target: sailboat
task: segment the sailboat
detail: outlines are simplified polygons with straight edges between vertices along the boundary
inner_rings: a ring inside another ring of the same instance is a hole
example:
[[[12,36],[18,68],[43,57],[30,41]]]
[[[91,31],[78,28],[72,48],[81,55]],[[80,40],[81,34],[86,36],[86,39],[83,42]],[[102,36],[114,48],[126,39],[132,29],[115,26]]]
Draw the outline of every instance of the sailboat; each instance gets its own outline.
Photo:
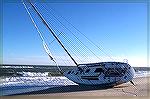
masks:
[[[113,86],[121,84],[128,82],[131,82],[134,86],[133,80],[132,82],[134,75],[135,71],[134,70],[128,63],[122,62],[102,62],[94,63],[78,64],[76,61],[69,52],[58,37],[51,28],[46,21],[42,16],[42,14],[41,14],[33,3],[29,1],[30,6],[32,7],[35,12],[39,17],[42,21],[43,23],[56,40],[58,43],[67,54],[74,63],[76,66],[77,67],[71,70],[65,71],[64,74],[58,66],[60,72],[66,77],[70,80],[80,85],[100,86]],[[39,31],[38,31],[40,36],[43,42],[44,47],[51,60],[55,62],[55,61],[51,56],[47,46],[42,36]],[[36,28],[38,29],[28,10],[26,9],[33,23]],[[25,7],[26,8],[26,6],[23,1],[23,3]]]

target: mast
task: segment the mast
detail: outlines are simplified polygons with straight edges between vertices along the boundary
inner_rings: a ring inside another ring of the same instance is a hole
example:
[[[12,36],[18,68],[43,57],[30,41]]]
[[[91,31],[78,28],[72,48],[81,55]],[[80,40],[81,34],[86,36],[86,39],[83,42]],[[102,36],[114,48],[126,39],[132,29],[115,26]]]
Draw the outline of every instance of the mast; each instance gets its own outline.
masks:
[[[45,20],[42,16],[37,9],[30,1],[30,0],[29,1],[30,5],[32,6],[35,11],[42,21],[45,26],[46,24],[46,26],[50,32],[58,42],[64,50],[72,60],[75,64],[78,68],[78,64],[77,63],[68,51],[64,46],[57,36],[55,34],[51,28],[49,26]]]

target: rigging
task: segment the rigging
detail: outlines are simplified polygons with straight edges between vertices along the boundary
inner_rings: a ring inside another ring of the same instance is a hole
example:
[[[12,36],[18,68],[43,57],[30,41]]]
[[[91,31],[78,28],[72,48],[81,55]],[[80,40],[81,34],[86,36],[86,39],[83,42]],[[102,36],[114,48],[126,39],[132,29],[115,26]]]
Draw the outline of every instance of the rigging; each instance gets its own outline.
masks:
[[[37,31],[42,41],[44,49],[45,49],[45,51],[48,55],[51,60],[55,63],[56,63],[56,65],[62,75],[62,70],[60,68],[57,64],[53,57],[52,56],[48,46],[47,45],[45,41],[43,36],[42,35],[42,34],[39,29],[35,22],[34,21],[31,15],[24,2],[22,1],[23,4],[29,16]]]
[[[66,77],[74,82],[79,84],[94,85],[100,85],[113,86],[119,84],[120,84],[131,81],[130,82],[134,85],[134,84],[132,81],[132,80],[134,76],[134,69],[130,67],[130,65],[126,63],[118,62],[106,62],[92,63],[82,64],[78,64],[68,51],[61,41],[60,38],[57,37],[60,36],[55,34],[58,32],[54,32],[56,31],[52,29],[52,26],[49,26],[48,22],[44,19],[42,15],[38,10],[36,6],[32,3],[31,4],[30,0],[29,0],[29,4],[30,4],[34,11],[39,17],[42,21],[43,23],[48,29],[52,35],[57,41],[63,49],[71,59],[77,67],[78,68],[73,69],[72,72],[68,71],[64,73],[63,73]],[[53,57],[52,57],[48,47],[42,35],[34,21],[28,10],[26,9],[32,21],[38,32],[43,43],[43,46],[46,52],[49,56],[51,60],[52,60],[56,63]],[[96,56],[97,55],[93,53],[93,50],[91,50],[86,46],[88,45],[83,44],[84,46],[85,47]],[[120,68],[126,68],[124,72],[124,70],[119,72],[115,70],[119,69]],[[76,36],[76,35],[72,33],[73,36],[81,43],[82,43]],[[104,66],[102,68],[98,68],[102,65]],[[109,76],[106,76],[107,73],[106,72],[107,70]],[[111,68],[114,68],[110,71],[108,71]],[[58,67],[60,71],[61,71],[59,67]],[[66,37],[65,35],[64,38]],[[88,69],[89,71],[86,70]],[[101,71],[106,71],[104,72]],[[25,4],[24,5],[25,7]]]
[[[64,50],[72,60],[75,64],[77,66],[78,66],[77,62],[76,62],[69,52],[67,50],[59,39],[55,34],[51,28],[49,26],[42,16],[38,11],[36,7],[29,1],[30,4],[34,10],[41,19],[43,23],[44,24],[45,24],[47,28],[48,28],[50,32],[58,42]]]

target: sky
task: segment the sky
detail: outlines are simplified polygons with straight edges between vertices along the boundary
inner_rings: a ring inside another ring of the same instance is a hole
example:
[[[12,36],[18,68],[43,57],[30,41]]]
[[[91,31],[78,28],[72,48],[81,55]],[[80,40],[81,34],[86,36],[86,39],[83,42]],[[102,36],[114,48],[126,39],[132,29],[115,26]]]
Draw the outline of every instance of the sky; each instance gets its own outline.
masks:
[[[131,66],[147,66],[147,5],[144,3],[50,3],[42,4],[36,3],[37,7],[39,7],[41,13],[45,14],[45,18],[51,22],[51,18],[47,16],[48,12],[44,12],[44,11],[40,5],[44,5],[48,10],[50,6],[58,13],[66,19],[91,40],[99,46],[102,46],[104,52],[109,54],[115,61],[122,61],[126,58]],[[42,43],[36,30],[30,19],[28,14],[25,9],[22,3],[9,3],[5,2],[3,5],[3,63],[8,64],[52,64],[49,59],[43,48]],[[53,53],[54,57],[58,57],[65,58],[60,50],[55,48],[60,45],[57,44],[54,49],[57,50]],[[94,49],[91,45],[87,44],[89,48],[91,48],[95,54],[102,58],[101,59],[105,58],[105,56],[101,56],[101,52]],[[37,23],[41,30],[41,31],[46,33],[44,26],[40,22]],[[78,52],[84,53],[85,52],[79,49],[83,48],[79,46],[77,50],[73,50],[75,55]],[[62,19],[59,16],[57,17],[69,27],[71,27]],[[96,60],[93,56],[87,56],[94,60]],[[54,40],[51,36],[46,39]],[[85,39],[82,39],[82,36],[78,35],[84,42]],[[78,53],[77,57],[83,58]],[[65,41],[61,37],[60,38],[64,43]],[[105,61],[110,61],[106,57]],[[59,28],[59,24],[55,27]],[[74,32],[76,30],[70,29]],[[74,45],[77,47],[79,44]],[[34,19],[38,21],[38,18]],[[54,46],[57,42],[52,45]],[[68,49],[71,50],[69,46]],[[58,62],[60,58],[58,58]]]

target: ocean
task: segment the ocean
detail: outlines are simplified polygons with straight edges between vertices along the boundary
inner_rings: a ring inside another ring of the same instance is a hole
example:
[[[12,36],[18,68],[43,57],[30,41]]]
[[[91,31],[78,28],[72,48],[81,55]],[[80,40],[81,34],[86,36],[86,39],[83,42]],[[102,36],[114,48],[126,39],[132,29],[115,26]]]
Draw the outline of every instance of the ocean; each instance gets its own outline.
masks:
[[[77,85],[77,84],[71,81],[65,77],[64,76],[52,77],[48,77],[48,73],[34,73],[26,72],[28,73],[24,73],[24,76],[18,77],[1,77],[0,80],[0,96],[11,95],[23,93],[35,91],[44,90],[50,88],[58,87],[60,86]],[[136,73],[135,71],[135,76],[134,76],[135,78],[142,77],[146,77],[150,76],[150,72],[148,71],[137,71]]]

